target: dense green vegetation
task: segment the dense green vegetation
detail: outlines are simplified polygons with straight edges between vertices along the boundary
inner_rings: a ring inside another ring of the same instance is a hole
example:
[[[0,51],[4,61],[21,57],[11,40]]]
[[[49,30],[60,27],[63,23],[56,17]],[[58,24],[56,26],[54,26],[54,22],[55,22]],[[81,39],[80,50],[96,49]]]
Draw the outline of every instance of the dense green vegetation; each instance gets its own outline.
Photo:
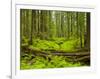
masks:
[[[68,61],[73,58],[71,58],[66,56],[59,56],[59,53],[71,53],[82,52],[80,53],[89,52],[90,50],[90,13],[88,12],[79,12],[67,11],[41,10],[23,9],[21,9],[20,12],[20,45],[21,49],[20,53],[21,55],[21,59],[20,68],[23,69],[48,68],[53,68],[70,67],[74,67],[90,65],[91,64],[85,64],[83,61],[87,59],[82,59],[84,60],[74,62],[74,60],[72,61]],[[90,63],[90,61],[88,59],[86,62]],[[46,54],[42,55],[40,55],[44,53]],[[55,53],[53,56],[52,53]],[[79,56],[77,57],[81,57],[83,56]]]
[[[79,43],[79,39],[74,39],[74,40],[72,39],[71,40],[67,40],[63,38],[57,38],[52,40],[40,40],[40,39],[34,39],[32,45],[29,45],[30,48],[32,48],[32,49],[43,50],[45,51],[45,50],[63,50],[63,51],[68,51],[69,52],[69,51],[76,51],[79,48],[80,45]],[[28,45],[28,40],[24,40],[24,44]],[[59,44],[61,42],[61,44]],[[58,39],[56,40],[56,39]]]
[[[32,69],[45,68],[56,68],[69,67],[78,67],[82,66],[80,62],[76,62],[76,63],[69,62],[67,61],[68,59],[66,57],[62,56],[52,56],[50,61],[40,56],[36,56],[34,59],[29,62],[30,58],[29,60],[29,57],[24,57],[26,58],[22,59],[21,64],[21,69]]]

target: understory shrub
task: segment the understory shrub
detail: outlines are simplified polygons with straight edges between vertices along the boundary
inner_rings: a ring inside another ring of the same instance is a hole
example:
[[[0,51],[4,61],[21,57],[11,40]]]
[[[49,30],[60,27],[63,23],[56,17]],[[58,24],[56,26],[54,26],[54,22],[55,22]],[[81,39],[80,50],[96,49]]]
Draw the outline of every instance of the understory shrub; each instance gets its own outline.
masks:
[[[30,45],[31,48],[39,50],[61,50],[70,52],[73,51],[77,51],[75,50],[81,46],[78,44],[80,44],[78,39],[72,40],[67,40],[63,38],[59,38],[59,40],[56,40],[56,38],[52,40],[46,40],[34,39],[33,41],[33,45]]]
[[[45,59],[45,58],[40,56],[36,56],[36,57],[31,60],[31,61],[28,59],[21,59],[21,69],[37,69],[50,68],[59,68],[72,67],[77,67],[81,66],[81,63],[79,62],[74,63],[72,62],[67,61],[67,58],[63,56],[53,56],[52,55],[51,60]],[[29,63],[32,62],[31,64]]]

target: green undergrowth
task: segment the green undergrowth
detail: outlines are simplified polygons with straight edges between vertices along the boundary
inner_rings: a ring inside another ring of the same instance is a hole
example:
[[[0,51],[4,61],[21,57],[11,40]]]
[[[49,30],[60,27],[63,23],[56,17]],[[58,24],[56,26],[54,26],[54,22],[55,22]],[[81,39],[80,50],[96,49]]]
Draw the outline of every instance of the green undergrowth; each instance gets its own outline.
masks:
[[[33,39],[32,45],[29,45],[30,48],[38,50],[45,50],[43,51],[52,50],[59,50],[69,52],[73,52],[78,51],[76,50],[80,48],[80,43],[79,39],[77,39],[71,40],[73,39],[67,40],[63,38],[54,38],[56,39],[47,40]],[[28,44],[28,39],[24,39],[24,43],[23,41],[24,44]]]
[[[37,69],[52,68],[62,68],[71,67],[75,67],[84,66],[79,62],[71,62],[67,61],[70,60],[64,56],[50,56],[50,58],[46,57],[47,58],[39,56],[34,56],[34,57],[32,60],[31,51],[30,53],[25,56],[26,57],[21,57],[21,60],[20,67],[22,70],[25,69]],[[26,39],[22,40],[23,42],[23,44],[28,45],[28,47],[32,49],[40,51],[45,51],[47,53],[49,52],[50,54],[52,50],[59,51],[65,51],[66,53],[69,52],[75,52],[79,51],[80,47],[80,40],[78,39],[73,39],[75,40],[72,39],[68,40],[64,38],[55,38],[53,39],[45,40],[41,39],[43,40],[37,39],[33,39],[32,44],[33,45],[30,45],[28,44],[29,40],[30,39]],[[37,53],[35,51],[33,52]]]
[[[20,67],[22,70],[25,69],[23,70],[28,69],[38,69],[51,68],[60,68],[73,67],[78,67],[82,66],[80,62],[72,63],[74,62],[70,62],[66,61],[69,59],[63,56],[52,56],[50,60],[48,59],[44,59],[46,58],[39,56],[37,56],[31,60],[30,61],[30,57],[26,57],[21,59],[21,66]]]

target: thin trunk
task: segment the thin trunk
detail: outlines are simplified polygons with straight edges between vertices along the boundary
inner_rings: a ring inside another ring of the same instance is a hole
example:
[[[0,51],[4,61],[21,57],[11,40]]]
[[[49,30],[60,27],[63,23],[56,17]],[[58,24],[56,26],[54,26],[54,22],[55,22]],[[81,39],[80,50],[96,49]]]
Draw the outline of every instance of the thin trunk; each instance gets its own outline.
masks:
[[[34,15],[34,11],[32,9],[32,13],[31,17],[32,15],[31,22],[31,29],[30,40],[30,45],[32,45],[33,31],[34,21],[33,22]]]

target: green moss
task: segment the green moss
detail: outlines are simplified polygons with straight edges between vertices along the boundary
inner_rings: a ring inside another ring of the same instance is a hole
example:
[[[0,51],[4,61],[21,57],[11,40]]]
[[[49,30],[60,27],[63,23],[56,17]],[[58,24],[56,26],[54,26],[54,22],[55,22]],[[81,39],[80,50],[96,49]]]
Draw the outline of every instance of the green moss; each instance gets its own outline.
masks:
[[[36,56],[32,61],[36,61],[35,62],[31,64],[27,63],[30,62],[29,60],[23,60],[25,59],[21,60],[21,67],[22,71],[24,69],[38,69],[51,68],[59,68],[72,67],[77,67],[82,66],[81,63],[77,62],[76,63],[70,62],[69,63],[66,59],[66,57],[62,56],[52,56],[50,61],[42,57],[38,56]]]
[[[42,50],[46,50],[51,49],[52,50],[53,49],[57,49],[55,50],[59,49],[59,45],[52,41],[42,40],[36,40],[38,41],[34,41],[33,46],[34,47],[38,48]]]
[[[69,51],[76,51],[76,48],[79,46],[77,38],[76,40],[70,40],[66,41],[62,44],[61,45],[61,50],[67,51],[71,52]]]
[[[52,50],[60,50],[68,52],[74,52],[78,50],[76,49],[80,49],[80,40],[78,39],[71,40],[67,40],[64,38],[55,38],[51,40],[45,40],[35,39],[34,38],[33,43],[34,44],[30,45],[29,46],[30,49],[41,50],[45,51]],[[27,42],[23,43],[26,45]],[[27,39],[27,41],[28,41],[28,40]]]
[[[49,60],[47,56],[47,58],[39,57],[41,56],[36,56],[34,59],[30,60],[32,58],[31,53],[31,52],[26,56],[28,57],[21,58],[21,69],[34,69],[49,68],[60,68],[71,67],[75,67],[82,66],[80,62],[75,62],[77,63],[70,62],[68,61],[69,59],[63,56],[54,56],[50,55],[49,58],[52,60]],[[50,49],[51,50],[60,50],[68,52],[73,52],[77,51],[77,50],[80,46],[80,41],[79,39],[69,40],[64,39],[66,38],[61,38],[57,39],[59,38],[55,38],[51,40],[45,40],[35,39],[33,40],[33,44],[28,46],[30,47],[28,48],[40,51],[44,51],[48,53],[48,52],[51,53]],[[24,42],[24,43],[28,43],[26,42],[28,41]],[[30,61],[32,62],[30,65]]]

